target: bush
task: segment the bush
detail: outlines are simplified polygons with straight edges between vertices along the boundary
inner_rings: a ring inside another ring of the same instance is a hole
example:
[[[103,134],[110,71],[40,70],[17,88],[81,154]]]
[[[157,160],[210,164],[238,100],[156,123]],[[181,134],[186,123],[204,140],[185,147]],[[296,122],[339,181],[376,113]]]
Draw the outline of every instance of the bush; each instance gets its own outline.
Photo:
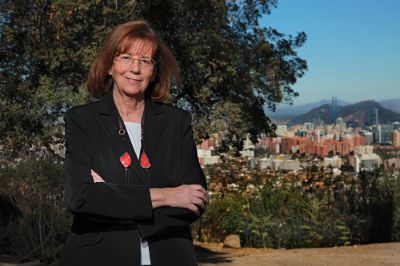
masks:
[[[245,198],[244,198],[239,195],[229,194],[224,197],[214,199],[207,209],[202,219],[203,223],[203,227],[211,229],[203,232],[204,240],[209,241],[223,241],[224,237],[229,234],[237,234],[242,232],[246,222],[247,218],[248,210],[246,210],[248,204]]]
[[[4,205],[7,201],[14,211],[8,218],[2,217],[3,222],[0,227],[1,239],[2,243],[0,253],[16,256],[21,262],[30,259],[39,259],[50,265],[57,262],[60,253],[70,226],[70,219],[66,214],[63,189],[64,173],[62,163],[42,158],[29,158],[19,162],[0,168],[0,194]]]
[[[329,209],[323,202],[315,198],[310,199],[297,188],[274,188],[268,186],[259,193],[250,195],[230,193],[211,202],[203,218],[203,229],[202,233],[206,241],[222,241],[227,234],[237,234],[241,236],[242,245],[254,247],[274,247],[278,248],[315,247],[350,244],[351,233],[343,218],[333,209]]]
[[[394,208],[393,215],[393,222],[391,236],[391,241],[400,241],[400,178],[394,178],[392,183],[393,191],[393,204],[394,202],[393,210]]]
[[[399,241],[400,237],[400,179],[398,175],[378,170],[374,172],[361,172],[358,176],[346,175],[334,176],[320,171],[308,172],[298,175],[292,173],[274,172],[268,174],[243,168],[243,162],[236,160],[226,161],[221,164],[206,168],[206,173],[210,177],[210,189],[218,188],[212,192],[213,197],[203,218],[202,233],[207,241],[222,241],[225,236],[232,233],[241,235],[242,245],[254,247],[296,248],[303,247],[322,247],[363,243]],[[232,181],[236,184],[232,190]],[[254,189],[249,190],[249,183]],[[227,184],[223,188],[220,184]]]

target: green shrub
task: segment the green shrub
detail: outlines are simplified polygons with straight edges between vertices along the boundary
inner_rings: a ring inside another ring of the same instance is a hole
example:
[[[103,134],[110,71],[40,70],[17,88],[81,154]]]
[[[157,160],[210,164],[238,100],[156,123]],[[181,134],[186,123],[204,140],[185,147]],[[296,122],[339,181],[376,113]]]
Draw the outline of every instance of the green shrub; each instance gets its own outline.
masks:
[[[245,226],[248,217],[248,210],[247,208],[248,204],[247,200],[239,195],[233,194],[229,194],[224,197],[218,198],[213,200],[209,205],[203,217],[203,227],[211,228],[204,233],[203,234],[205,240],[210,241],[223,241],[224,237],[229,234],[240,234]]]
[[[213,198],[206,211],[201,231],[208,241],[222,241],[227,234],[235,233],[241,236],[242,245],[256,247],[296,248],[301,247],[322,247],[363,243],[394,241],[400,241],[400,178],[398,174],[382,172],[382,169],[372,172],[362,172],[356,176],[350,174],[334,176],[319,170],[306,172],[307,176],[281,172],[263,172],[247,169],[242,161],[225,159],[223,163],[206,169],[206,173],[210,177],[210,189],[219,188],[213,192]],[[233,181],[236,185],[233,191],[229,186]],[[255,188],[249,191],[248,184]]]
[[[393,200],[394,206],[393,219],[393,223],[391,235],[391,241],[400,241],[400,178],[398,178],[393,180]]]
[[[47,266],[57,262],[59,254],[62,249],[70,224],[70,218],[66,214],[63,189],[64,173],[62,163],[53,161],[48,159],[31,157],[16,163],[10,164],[0,168],[0,193],[3,199],[9,200],[14,208],[18,210],[18,215],[12,218],[13,222],[4,223],[0,228],[2,245],[0,253],[12,255],[17,257],[21,261],[34,258],[44,261]]]

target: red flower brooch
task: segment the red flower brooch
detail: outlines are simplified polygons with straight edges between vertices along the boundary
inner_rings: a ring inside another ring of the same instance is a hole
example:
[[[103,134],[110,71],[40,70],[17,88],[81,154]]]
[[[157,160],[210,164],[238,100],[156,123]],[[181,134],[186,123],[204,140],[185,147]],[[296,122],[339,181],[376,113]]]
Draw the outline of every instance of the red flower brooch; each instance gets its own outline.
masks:
[[[142,168],[147,169],[151,167],[151,164],[149,159],[146,153],[143,151],[140,156],[140,164]],[[132,162],[131,159],[131,158],[128,152],[126,152],[121,156],[120,157],[120,161],[122,165],[126,168],[130,167]]]
[[[121,156],[120,157],[120,161],[122,165],[126,168],[130,167],[131,165],[131,158],[128,152],[126,152]]]
[[[140,157],[140,164],[142,168],[147,169],[151,167],[151,164],[147,155],[143,150]]]

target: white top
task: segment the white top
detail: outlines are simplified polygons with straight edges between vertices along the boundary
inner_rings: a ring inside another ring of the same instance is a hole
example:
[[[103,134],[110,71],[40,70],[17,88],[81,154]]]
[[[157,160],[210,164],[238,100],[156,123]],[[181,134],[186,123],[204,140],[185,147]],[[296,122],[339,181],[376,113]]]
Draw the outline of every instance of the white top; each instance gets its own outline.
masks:
[[[139,159],[141,147],[141,125],[140,123],[128,122],[124,122],[127,131],[137,157]],[[141,252],[141,265],[151,265],[150,254],[149,246],[147,240],[141,240],[140,244]]]

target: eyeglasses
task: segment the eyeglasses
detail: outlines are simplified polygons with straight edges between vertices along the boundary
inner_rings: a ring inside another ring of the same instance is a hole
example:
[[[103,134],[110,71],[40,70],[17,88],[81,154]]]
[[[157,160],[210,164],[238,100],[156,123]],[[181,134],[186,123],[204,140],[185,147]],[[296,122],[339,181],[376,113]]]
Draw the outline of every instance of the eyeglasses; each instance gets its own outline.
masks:
[[[144,69],[149,70],[153,68],[156,63],[156,61],[150,57],[145,57],[135,58],[129,54],[122,54],[118,56],[114,58],[114,59],[118,61],[124,66],[130,66],[136,59],[138,62],[139,67]]]

